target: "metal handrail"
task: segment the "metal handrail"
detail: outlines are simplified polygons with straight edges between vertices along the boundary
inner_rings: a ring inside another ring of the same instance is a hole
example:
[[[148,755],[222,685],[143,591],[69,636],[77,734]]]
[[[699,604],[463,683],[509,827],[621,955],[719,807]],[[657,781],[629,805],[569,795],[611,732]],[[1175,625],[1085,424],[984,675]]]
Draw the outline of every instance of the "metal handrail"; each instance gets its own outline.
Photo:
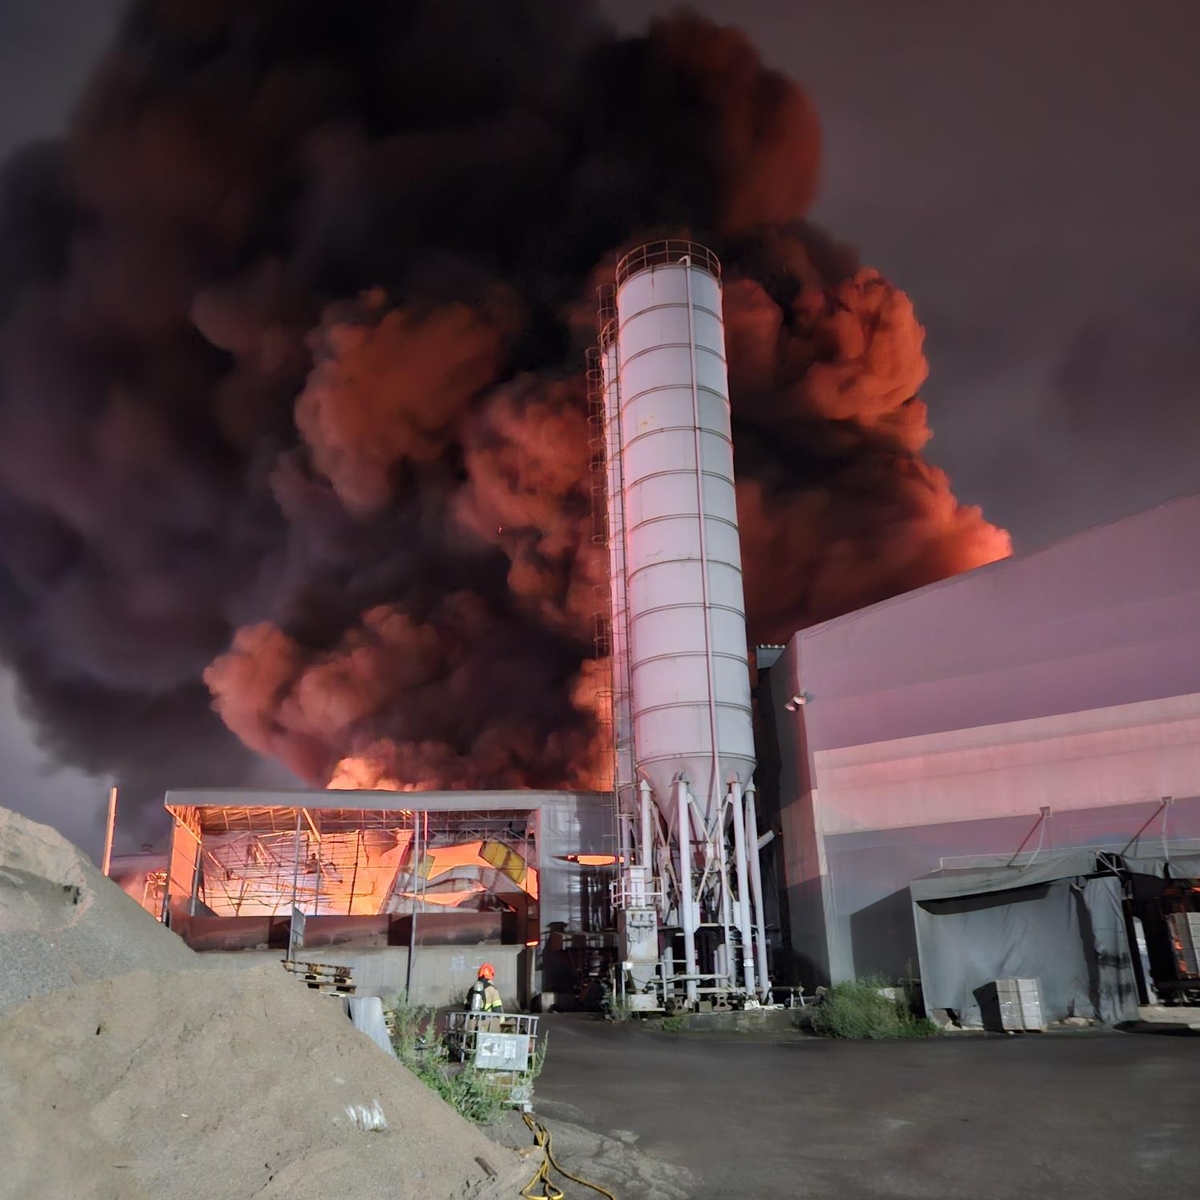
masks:
[[[656,266],[676,265],[686,258],[691,265],[705,270],[719,282],[721,281],[721,265],[717,256],[707,247],[690,241],[669,239],[644,244],[627,253],[618,263],[616,270],[616,286],[619,287],[633,275]]]

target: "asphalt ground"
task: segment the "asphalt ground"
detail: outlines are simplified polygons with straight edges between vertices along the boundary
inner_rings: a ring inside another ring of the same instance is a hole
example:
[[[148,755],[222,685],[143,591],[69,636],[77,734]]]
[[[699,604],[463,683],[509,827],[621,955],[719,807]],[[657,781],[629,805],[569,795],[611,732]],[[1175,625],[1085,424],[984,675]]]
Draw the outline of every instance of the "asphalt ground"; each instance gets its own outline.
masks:
[[[688,1170],[690,1200],[728,1200],[732,1197],[939,1200],[1134,1200],[1200,1195],[1200,1035],[1107,1032],[984,1037],[950,1036],[918,1041],[842,1042],[813,1038],[768,1042],[729,1035],[666,1033],[579,1016],[543,1017],[550,1041],[544,1070],[536,1085],[538,1113],[625,1143],[650,1160]],[[644,1197],[634,1171],[620,1200]]]

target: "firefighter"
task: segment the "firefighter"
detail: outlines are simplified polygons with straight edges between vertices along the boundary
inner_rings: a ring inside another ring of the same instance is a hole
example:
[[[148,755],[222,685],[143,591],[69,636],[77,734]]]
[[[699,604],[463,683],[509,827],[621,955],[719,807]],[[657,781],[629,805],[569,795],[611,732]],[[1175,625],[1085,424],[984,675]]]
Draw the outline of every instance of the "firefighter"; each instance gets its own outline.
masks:
[[[477,979],[469,991],[467,1007],[472,1012],[498,1013],[504,1011],[500,995],[494,984],[495,971],[491,963],[485,963],[480,966]]]

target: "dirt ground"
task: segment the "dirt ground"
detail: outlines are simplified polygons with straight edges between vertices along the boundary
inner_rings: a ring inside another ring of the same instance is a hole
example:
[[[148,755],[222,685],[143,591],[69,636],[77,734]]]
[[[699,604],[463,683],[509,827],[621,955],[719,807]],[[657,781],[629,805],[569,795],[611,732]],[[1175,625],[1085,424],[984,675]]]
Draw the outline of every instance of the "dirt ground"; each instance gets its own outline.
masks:
[[[1146,1200],[1157,1195],[1192,1194],[1200,1169],[1200,1036],[1111,1032],[1013,1037],[950,1037],[914,1042],[832,1042],[814,1038],[773,1045],[726,1035],[666,1034],[579,1017],[544,1017],[551,1047],[537,1089],[537,1108],[552,1129],[564,1124],[563,1149],[579,1144],[570,1161],[590,1164],[599,1183],[609,1168],[626,1172],[619,1200],[712,1200],[739,1195],[764,1200],[1027,1200],[1031,1195],[1066,1200]]]

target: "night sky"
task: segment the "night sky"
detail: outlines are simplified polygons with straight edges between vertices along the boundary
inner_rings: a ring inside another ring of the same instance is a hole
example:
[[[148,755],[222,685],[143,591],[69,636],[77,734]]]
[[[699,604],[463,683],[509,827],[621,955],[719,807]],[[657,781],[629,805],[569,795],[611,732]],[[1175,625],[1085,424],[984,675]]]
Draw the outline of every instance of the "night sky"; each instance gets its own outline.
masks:
[[[1193,57],[1200,38],[1200,7],[1191,0],[1067,0],[967,6],[954,0],[827,0],[780,5],[770,0],[699,0],[692,8],[747,29],[770,63],[798,77],[815,100],[824,128],[824,185],[814,213],[910,295],[927,330],[931,377],[924,391],[936,437],[926,456],[950,472],[957,496],[1011,531],[1018,552],[1200,486],[1194,359],[1200,340],[1200,163],[1194,151],[1200,84]],[[121,5],[109,0],[8,0],[0,9],[0,153],[60,126]],[[106,782],[43,772],[6,687],[0,688],[0,754],[7,770],[1,802],[49,821],[94,850]],[[676,4],[609,0],[602,6],[630,30]]]

